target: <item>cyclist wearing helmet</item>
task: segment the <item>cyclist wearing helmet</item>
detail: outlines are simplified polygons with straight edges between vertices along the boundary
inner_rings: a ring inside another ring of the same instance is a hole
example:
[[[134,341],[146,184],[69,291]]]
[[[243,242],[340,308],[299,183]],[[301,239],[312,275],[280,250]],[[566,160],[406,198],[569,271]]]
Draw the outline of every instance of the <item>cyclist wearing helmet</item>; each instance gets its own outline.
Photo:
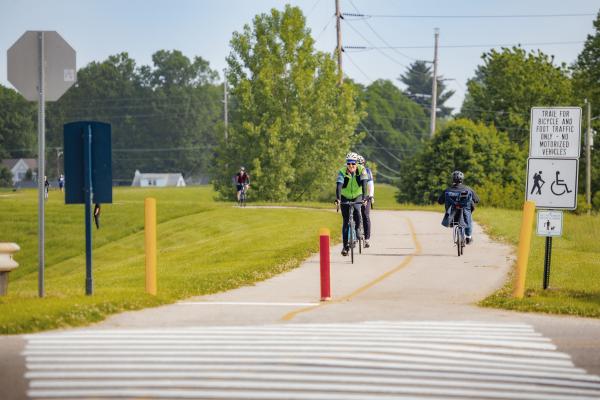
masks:
[[[335,204],[337,205],[343,202],[347,202],[362,201],[366,197],[368,176],[364,167],[357,164],[358,156],[355,152],[351,152],[346,155],[346,166],[339,170],[336,183],[336,197]],[[350,205],[341,204],[343,220],[343,246],[342,255],[347,256],[349,249],[349,239],[347,234],[348,230],[350,210]],[[356,229],[360,230],[360,222],[361,204],[355,204],[353,213]]]
[[[374,204],[374,182],[372,172],[367,166],[366,168],[366,162],[364,157],[358,154],[358,164],[364,166],[366,171],[368,179],[367,184],[367,192],[366,203],[361,207],[363,224],[364,224],[364,232],[365,238],[364,245],[365,249],[370,247],[369,241],[370,239],[371,227],[370,212],[373,202]]]
[[[241,166],[239,172],[235,175],[234,180],[236,184],[237,192],[237,200],[239,203],[240,199],[240,194],[242,190],[242,188],[246,187],[246,188],[250,186],[250,180],[249,176],[246,172],[244,166]]]
[[[464,178],[464,174],[460,171],[457,170],[452,173],[452,185],[445,190],[438,199],[438,204],[445,204],[446,211],[442,223],[445,227],[450,227],[450,222],[454,220],[455,213],[452,198],[456,198],[462,194],[465,201],[463,208],[463,222],[465,226],[466,243],[468,244],[472,243],[472,213],[475,209],[475,204],[479,203],[480,199],[479,198],[473,189],[463,184]]]

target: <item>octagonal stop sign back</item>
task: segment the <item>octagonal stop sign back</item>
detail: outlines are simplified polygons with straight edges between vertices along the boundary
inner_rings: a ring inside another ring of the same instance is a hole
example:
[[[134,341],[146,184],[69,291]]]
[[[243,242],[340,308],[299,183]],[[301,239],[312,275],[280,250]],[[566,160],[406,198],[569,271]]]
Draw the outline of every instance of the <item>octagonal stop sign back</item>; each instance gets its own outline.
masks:
[[[9,82],[28,100],[37,101],[39,97],[38,89],[39,73],[39,56],[40,52],[39,35],[43,35],[43,43],[45,83],[44,95],[46,101],[56,101],[76,82],[76,51],[55,31],[26,31],[7,52],[7,73]]]

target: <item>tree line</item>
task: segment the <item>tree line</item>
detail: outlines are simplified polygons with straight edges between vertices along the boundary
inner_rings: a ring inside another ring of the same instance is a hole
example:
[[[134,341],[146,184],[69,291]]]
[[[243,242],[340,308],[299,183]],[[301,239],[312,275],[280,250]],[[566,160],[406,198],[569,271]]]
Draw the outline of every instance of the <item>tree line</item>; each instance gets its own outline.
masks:
[[[432,73],[426,62],[416,61],[394,81],[378,80],[365,87],[346,78],[340,85],[334,54],[317,51],[303,12],[295,6],[258,15],[231,38],[225,78],[230,89],[229,122],[226,133],[223,123],[222,84],[218,75],[202,57],[189,58],[176,50],[159,50],[152,57],[152,66],[139,66],[124,52],[101,62],[92,62],[78,71],[78,83],[58,101],[47,106],[47,141],[49,162],[60,155],[63,123],[91,118],[113,124],[113,174],[117,181],[130,182],[136,168],[144,172],[182,172],[186,178],[209,176],[222,198],[232,198],[232,177],[242,164],[252,173],[253,198],[274,201],[327,199],[332,195],[334,176],[348,150],[355,150],[364,155],[374,168],[378,181],[391,183],[399,187],[399,202],[430,203],[447,183],[452,170],[461,168],[486,204],[517,208],[522,203],[529,134],[529,113],[532,106],[577,106],[590,99],[594,116],[600,112],[600,13],[594,22],[594,32],[588,36],[582,51],[572,65],[557,64],[551,55],[518,47],[486,51],[468,84],[464,103],[456,115],[444,104],[453,94],[438,76],[438,131],[429,138],[429,121]],[[36,108],[11,89],[0,86],[0,158],[36,156]],[[593,188],[600,188],[600,155],[593,151]],[[0,167],[0,181],[8,176]],[[59,173],[48,167],[49,175]]]

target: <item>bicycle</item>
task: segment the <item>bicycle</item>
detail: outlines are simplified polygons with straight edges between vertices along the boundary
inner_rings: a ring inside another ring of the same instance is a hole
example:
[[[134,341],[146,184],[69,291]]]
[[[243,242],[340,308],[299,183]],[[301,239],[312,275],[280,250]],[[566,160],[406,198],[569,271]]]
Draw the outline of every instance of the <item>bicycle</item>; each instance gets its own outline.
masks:
[[[453,241],[457,248],[457,254],[459,257],[464,254],[464,248],[466,245],[466,237],[465,228],[463,220],[463,209],[460,205],[456,207],[456,213],[452,222],[453,234]]]
[[[464,208],[468,206],[471,202],[471,197],[468,191],[463,191],[461,192],[450,192],[446,193],[446,199],[452,204],[453,210],[453,214],[451,214],[453,218],[450,225],[453,229],[453,242],[457,248],[457,254],[459,257],[464,254],[464,248],[466,245],[466,232],[465,230],[466,226],[464,220]]]
[[[247,185],[242,185],[242,189],[240,190],[240,194],[238,204],[241,207],[245,207],[246,205],[247,197],[246,193],[247,189]]]
[[[363,253],[362,252],[362,242],[364,239],[362,232],[358,232],[356,228],[354,219],[353,215],[355,210],[354,205],[362,204],[362,201],[347,201],[339,203],[342,205],[349,205],[349,219],[347,236],[350,249],[351,259],[352,265],[354,261],[354,249],[357,243],[359,247],[359,254]],[[361,229],[362,227],[362,217],[359,212],[359,218]]]

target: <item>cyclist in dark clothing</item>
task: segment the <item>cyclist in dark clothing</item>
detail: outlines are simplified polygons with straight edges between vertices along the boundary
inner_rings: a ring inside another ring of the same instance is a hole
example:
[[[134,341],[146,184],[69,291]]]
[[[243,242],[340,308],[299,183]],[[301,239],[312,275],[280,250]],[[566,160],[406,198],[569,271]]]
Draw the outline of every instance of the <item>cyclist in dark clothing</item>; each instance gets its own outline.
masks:
[[[452,174],[452,185],[449,187],[439,196],[438,201],[439,204],[445,204],[445,214],[442,223],[443,226],[449,227],[454,220],[455,214],[453,198],[458,198],[462,193],[465,200],[466,198],[466,204],[463,205],[463,222],[465,226],[466,243],[469,244],[473,241],[472,236],[472,213],[475,209],[476,204],[481,200],[479,198],[473,189],[463,184],[464,178],[464,174],[460,171],[454,171]]]
[[[237,192],[237,200],[239,203],[240,199],[240,194],[245,185],[246,188],[250,186],[250,180],[249,175],[245,172],[245,167],[241,166],[239,171],[234,178],[236,184]]]
[[[346,167],[342,168],[338,171],[338,176],[336,182],[336,196],[335,205],[341,204],[341,208],[343,219],[343,246],[342,255],[347,257],[349,250],[349,239],[348,231],[350,211],[350,205],[340,203],[344,202],[353,202],[358,201],[359,203],[353,206],[355,209],[353,215],[357,231],[360,231],[361,203],[366,199],[367,191],[367,184],[368,178],[366,170],[363,166],[357,164],[358,160],[358,154],[351,152],[346,155]]]

